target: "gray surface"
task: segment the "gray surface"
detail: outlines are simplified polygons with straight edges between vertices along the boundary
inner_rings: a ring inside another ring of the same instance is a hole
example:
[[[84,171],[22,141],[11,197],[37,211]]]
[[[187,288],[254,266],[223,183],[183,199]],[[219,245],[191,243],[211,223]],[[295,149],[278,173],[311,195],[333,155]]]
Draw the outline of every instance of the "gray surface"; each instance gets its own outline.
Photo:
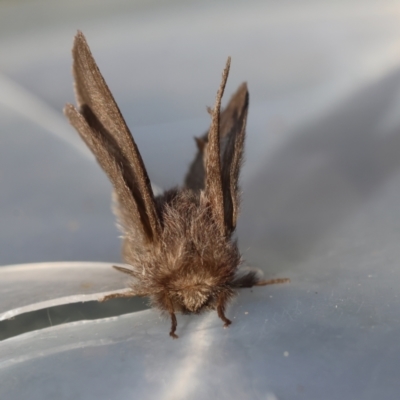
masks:
[[[244,79],[249,83],[251,99],[245,167],[243,174],[244,204],[238,232],[240,246],[248,263],[262,269],[266,277],[290,277],[291,284],[242,291],[226,313],[235,322],[226,330],[213,312],[203,316],[178,316],[178,341],[168,337],[169,322],[151,310],[104,320],[75,322],[20,335],[0,342],[0,398],[120,399],[124,398],[163,399],[397,399],[399,394],[400,262],[400,91],[398,2],[306,2],[301,4],[264,2],[175,3],[170,7],[133,3],[131,7],[120,1],[111,12],[107,2],[101,2],[97,11],[73,3],[67,10],[52,7],[37,25],[31,21],[19,30],[7,21],[31,8],[26,3],[2,5],[0,46],[2,51],[0,71],[18,85],[0,91],[0,247],[0,264],[69,260],[119,261],[119,243],[109,207],[110,186],[97,166],[77,149],[74,133],[61,122],[59,108],[72,99],[69,50],[76,27],[83,30],[140,146],[152,180],[164,187],[180,182],[194,151],[192,136],[202,133],[209,122],[203,106],[212,104],[226,55],[231,54],[233,65],[228,94]],[[19,85],[41,101],[40,115],[55,115],[35,122],[28,110],[18,110],[19,99],[25,96]],[[57,302],[57,288],[43,277],[41,291],[50,283]],[[23,280],[15,270],[15,283]],[[79,287],[81,276],[72,275]]]
[[[45,263],[14,265],[0,268],[0,322],[21,314],[58,305],[94,300],[100,300],[106,294],[124,290],[126,286],[126,278],[112,268],[112,264],[106,263],[61,262],[57,263]]]

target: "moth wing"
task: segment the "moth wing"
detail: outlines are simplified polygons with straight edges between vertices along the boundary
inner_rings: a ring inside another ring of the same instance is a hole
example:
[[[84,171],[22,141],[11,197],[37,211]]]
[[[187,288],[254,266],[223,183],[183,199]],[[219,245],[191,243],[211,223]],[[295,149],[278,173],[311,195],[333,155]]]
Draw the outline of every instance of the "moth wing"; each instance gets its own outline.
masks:
[[[228,57],[225,68],[222,75],[222,80],[218,90],[214,107],[210,112],[211,114],[211,125],[208,134],[207,154],[205,158],[205,194],[209,201],[211,206],[211,210],[215,222],[219,229],[220,233],[224,236],[228,233],[226,227],[225,221],[224,200],[221,169],[220,144],[220,115],[221,103],[227,80],[229,73],[231,59]]]
[[[65,112],[71,123],[94,154],[100,165],[106,173],[114,186],[119,210],[118,216],[122,227],[125,233],[136,238],[140,234],[142,241],[147,243],[158,241],[161,227],[148,175],[139,151],[116,103],[93,57],[83,34],[79,31],[75,38],[73,48],[73,71],[75,82],[75,90],[79,111],[70,105],[66,106]]]
[[[223,196],[224,210],[224,222],[228,233],[233,232],[236,226],[240,200],[238,184],[240,169],[242,163],[245,135],[245,128],[249,102],[249,96],[246,82],[243,83],[231,98],[227,106],[220,114],[220,143],[221,173],[221,183]],[[198,150],[194,160],[190,166],[185,179],[185,187],[198,191],[205,188],[206,176],[205,167],[209,153],[208,142],[208,132],[204,136],[196,139]]]
[[[248,95],[247,84],[243,83],[232,96],[228,104],[221,113],[220,122],[220,131],[221,153],[223,154],[228,143],[227,136],[234,135],[237,130],[239,116],[243,114],[243,111],[248,110]],[[208,131],[203,136],[195,138],[198,150],[193,160],[185,177],[184,183],[184,187],[197,191],[204,189],[205,185],[205,158],[207,153]],[[224,164],[224,159],[222,161]]]
[[[222,169],[222,185],[224,202],[225,224],[228,233],[235,231],[239,211],[240,195],[238,181],[243,158],[246,125],[249,101],[249,96],[246,83],[244,83],[239,88],[229,105],[225,113],[226,121],[222,125],[226,131],[223,137],[223,143],[221,147]]]
[[[71,124],[77,131],[96,158],[99,164],[108,176],[114,187],[115,192],[124,205],[123,209],[126,234],[131,237],[137,239],[144,245],[148,239],[148,231],[149,227],[146,224],[147,221],[143,221],[143,216],[145,212],[143,205],[136,200],[128,183],[129,175],[125,173],[125,162],[119,158],[119,151],[109,139],[109,138],[91,127],[83,115],[71,104],[67,104],[64,111]]]

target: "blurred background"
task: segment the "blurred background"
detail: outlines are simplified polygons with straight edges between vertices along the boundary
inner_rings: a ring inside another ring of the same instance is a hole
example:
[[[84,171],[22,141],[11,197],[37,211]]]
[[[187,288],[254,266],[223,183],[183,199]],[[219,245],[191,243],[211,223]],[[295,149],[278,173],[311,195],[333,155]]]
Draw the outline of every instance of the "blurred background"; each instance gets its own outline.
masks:
[[[45,372],[49,365],[62,365],[49,374],[61,380],[47,381],[49,375],[31,374],[36,352],[25,364],[14,356],[16,349],[28,352],[51,339],[52,330],[43,330],[25,341],[4,341],[3,389],[9,398],[18,398],[20,387],[30,388],[26,398],[43,398],[43,384],[60,389],[61,382],[70,383],[62,398],[70,398],[76,387],[89,398],[130,398],[132,388],[144,398],[184,399],[188,398],[323,399],[397,399],[400,388],[398,377],[400,316],[399,291],[400,277],[400,0],[215,1],[146,0],[26,1],[0,0],[0,265],[54,261],[120,261],[120,241],[110,206],[111,185],[61,112],[66,102],[74,102],[71,69],[71,47],[77,28],[84,33],[99,66],[137,142],[152,182],[164,189],[181,183],[196,150],[193,138],[206,132],[210,121],[205,107],[213,104],[227,56],[233,57],[224,103],[244,80],[249,84],[250,102],[244,166],[241,177],[243,204],[238,229],[239,244],[247,264],[262,269],[266,277],[290,277],[290,285],[244,292],[228,311],[236,321],[229,330],[223,330],[215,314],[184,319],[180,351],[171,351],[166,324],[154,311],[142,311],[118,320],[118,329],[104,319],[94,325],[67,325],[56,331],[60,342],[43,362]],[[65,351],[67,342],[74,350],[89,342],[93,352]],[[17,366],[24,386],[17,386],[14,376]],[[52,285],[55,295],[60,292],[55,275]],[[117,390],[105,375],[118,379]],[[84,275],[95,277],[88,267]],[[87,387],[99,387],[95,394]]]
[[[193,136],[203,134],[210,122],[205,107],[213,104],[222,69],[228,54],[233,58],[225,102],[243,80],[248,82],[251,98],[245,166],[242,175],[244,198],[240,235],[245,248],[262,236],[263,247],[269,246],[274,258],[272,264],[301,256],[335,224],[384,181],[397,166],[399,115],[400,5],[398,1],[290,1],[122,1],[2,1],[0,5],[0,221],[0,264],[63,260],[116,261],[119,257],[119,242],[109,206],[110,185],[62,114],[65,102],[74,102],[71,71],[71,45],[77,29],[82,30],[139,146],[152,181],[164,189],[180,183],[195,152]]]

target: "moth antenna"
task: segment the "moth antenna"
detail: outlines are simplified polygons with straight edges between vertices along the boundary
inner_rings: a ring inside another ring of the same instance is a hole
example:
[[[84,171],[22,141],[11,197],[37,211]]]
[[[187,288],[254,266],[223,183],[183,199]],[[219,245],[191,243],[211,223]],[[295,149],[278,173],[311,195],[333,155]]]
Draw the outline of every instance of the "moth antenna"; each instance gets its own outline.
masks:
[[[228,57],[222,76],[222,80],[217,94],[215,104],[212,113],[212,120],[210,129],[208,135],[208,155],[206,163],[206,171],[205,192],[211,203],[211,205],[213,216],[219,228],[221,235],[225,236],[227,232],[226,231],[225,221],[224,202],[222,184],[220,150],[220,116],[221,102],[229,73],[231,58]]]

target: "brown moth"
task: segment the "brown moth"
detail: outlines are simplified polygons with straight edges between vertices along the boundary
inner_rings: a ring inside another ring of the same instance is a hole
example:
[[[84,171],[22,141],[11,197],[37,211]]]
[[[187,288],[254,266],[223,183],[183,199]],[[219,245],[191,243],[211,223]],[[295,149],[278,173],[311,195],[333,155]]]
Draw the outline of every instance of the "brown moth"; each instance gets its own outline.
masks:
[[[78,109],[68,103],[63,111],[94,155],[114,187],[114,211],[123,234],[122,256],[124,260],[131,268],[113,267],[131,276],[130,292],[107,295],[103,300],[119,297],[148,296],[153,306],[168,314],[172,320],[170,336],[176,338],[177,319],[175,312],[198,314],[207,310],[216,310],[225,327],[232,323],[225,315],[226,306],[235,294],[235,289],[240,288],[286,282],[288,279],[260,280],[256,271],[240,272],[239,267],[242,261],[236,241],[231,238],[235,230],[239,211],[239,198],[238,179],[242,161],[249,96],[246,83],[242,84],[233,96],[225,110],[220,114],[221,102],[231,62],[228,57],[214,107],[210,112],[212,118],[210,130],[204,137],[197,139],[198,153],[186,177],[184,187],[170,190],[155,198],[153,194],[149,178],[140,153],[115,101],[93,58],[83,34],[78,31],[73,44],[73,71]]]

